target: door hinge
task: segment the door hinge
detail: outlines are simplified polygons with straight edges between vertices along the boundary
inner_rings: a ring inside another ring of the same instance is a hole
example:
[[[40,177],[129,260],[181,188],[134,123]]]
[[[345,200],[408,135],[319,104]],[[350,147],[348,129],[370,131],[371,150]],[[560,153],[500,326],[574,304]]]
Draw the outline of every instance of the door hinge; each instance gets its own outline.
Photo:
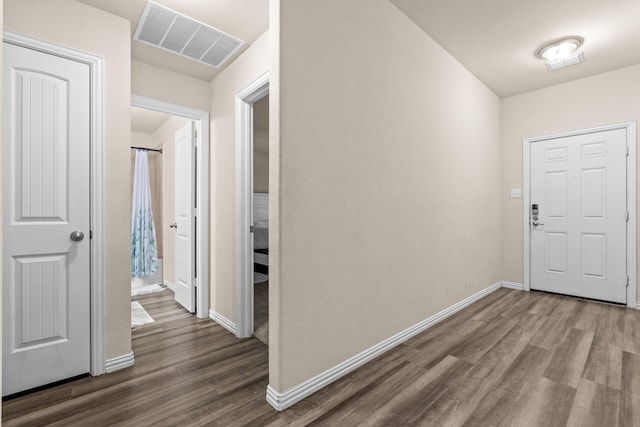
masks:
[[[630,149],[628,145],[626,148],[626,156],[628,157],[630,154]]]
[[[92,239],[93,237],[93,235],[92,230],[89,230],[89,239]]]
[[[255,228],[252,224],[250,227],[250,233],[254,233]]]
[[[627,211],[626,214],[626,222],[629,222],[630,214],[629,216],[629,211]]]
[[[628,275],[627,274],[626,281],[626,287],[629,287],[630,280]]]

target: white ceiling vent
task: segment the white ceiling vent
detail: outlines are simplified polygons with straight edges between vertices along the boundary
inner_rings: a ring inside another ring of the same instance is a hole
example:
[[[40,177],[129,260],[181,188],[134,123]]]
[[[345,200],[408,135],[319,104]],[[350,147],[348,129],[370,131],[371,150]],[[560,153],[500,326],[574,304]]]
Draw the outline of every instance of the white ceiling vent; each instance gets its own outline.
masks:
[[[217,68],[224,64],[245,42],[205,24],[153,2],[148,1],[143,12],[134,35],[134,39],[189,58]]]

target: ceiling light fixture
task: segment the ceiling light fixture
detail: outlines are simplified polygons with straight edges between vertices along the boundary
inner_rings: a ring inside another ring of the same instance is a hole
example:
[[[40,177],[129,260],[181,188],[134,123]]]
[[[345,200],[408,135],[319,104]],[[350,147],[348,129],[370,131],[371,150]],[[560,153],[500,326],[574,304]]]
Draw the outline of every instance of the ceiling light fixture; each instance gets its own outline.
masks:
[[[549,71],[555,70],[579,63],[584,62],[584,54],[578,50],[584,42],[584,38],[577,36],[570,36],[550,41],[537,50],[536,56],[546,61],[546,66]]]

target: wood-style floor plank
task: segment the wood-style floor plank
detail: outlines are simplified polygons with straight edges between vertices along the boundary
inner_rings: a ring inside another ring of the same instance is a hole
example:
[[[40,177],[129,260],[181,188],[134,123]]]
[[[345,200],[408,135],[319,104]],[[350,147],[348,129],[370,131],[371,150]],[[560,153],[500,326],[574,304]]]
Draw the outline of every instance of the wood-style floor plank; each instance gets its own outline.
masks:
[[[582,379],[577,390],[574,402],[567,425],[578,427],[599,427],[603,426],[614,427],[618,425],[619,417],[619,405],[620,395],[619,391],[611,389],[606,386],[584,379]]]
[[[622,375],[621,382],[620,403],[618,420],[620,426],[640,426],[640,355],[624,351],[622,361]]]
[[[87,377],[2,402],[4,426],[58,425],[63,426],[309,426],[387,426],[392,425],[457,426],[507,425],[530,426],[640,426],[640,312],[613,305],[543,293],[500,289],[282,412],[276,412],[264,401],[268,378],[268,346],[255,339],[238,339],[211,320],[195,318],[176,304],[170,291],[136,297],[157,322],[132,330],[136,366],[97,378]]]
[[[621,389],[622,369],[623,343],[621,337],[610,331],[604,331],[594,335],[582,376],[586,379],[619,390]]]
[[[426,411],[424,419],[427,425],[442,426],[458,426],[463,424],[502,378],[507,370],[526,347],[531,337],[537,330],[541,323],[539,316],[529,313],[527,319],[519,323],[506,334],[495,346],[492,350],[486,353],[473,367],[467,374],[464,380],[451,385],[447,391]]]
[[[416,425],[426,411],[448,388],[450,384],[454,383],[464,377],[466,373],[474,365],[470,363],[452,356],[448,356],[431,369],[425,372],[408,384],[398,393],[372,413],[362,424],[363,426]]]
[[[549,352],[542,348],[528,345],[514,360],[496,384],[482,400],[477,408],[465,422],[465,426],[490,425],[499,425],[511,419],[520,409],[522,401],[530,394],[534,384],[531,380],[539,378],[551,359]]]
[[[508,418],[504,424],[506,425],[527,426],[546,426],[550,427],[555,426],[560,427],[566,425],[570,414],[571,409],[576,393],[575,388],[554,382],[543,377],[540,377],[528,397],[520,401],[519,406],[520,410],[515,410],[513,416]]]
[[[563,338],[553,352],[553,356],[543,376],[556,382],[568,385],[577,388],[583,373],[585,365],[593,340],[593,333],[573,328],[567,330]]]

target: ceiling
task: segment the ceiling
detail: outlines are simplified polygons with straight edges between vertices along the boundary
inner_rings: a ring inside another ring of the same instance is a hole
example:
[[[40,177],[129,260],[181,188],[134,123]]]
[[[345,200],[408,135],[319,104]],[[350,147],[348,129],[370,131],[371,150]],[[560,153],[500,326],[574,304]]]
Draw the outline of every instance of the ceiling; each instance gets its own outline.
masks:
[[[171,116],[171,115],[165,113],[131,106],[131,131],[151,135],[165,123]]]
[[[637,23],[640,12],[640,0],[428,0],[389,0],[501,98],[640,63],[640,27]],[[221,30],[246,42],[227,65],[268,29],[269,0],[155,0],[156,2]],[[145,44],[132,40],[132,58],[146,63],[208,81],[222,71]],[[582,49],[586,59],[584,63],[551,72],[547,71],[543,61],[535,56],[536,49],[548,41],[567,35],[578,35],[585,39]],[[131,35],[135,30],[146,0],[78,0],[131,21]]]
[[[160,4],[225,32],[244,41],[244,46],[235,53],[225,65],[229,64],[245,50],[261,35],[268,29],[269,4],[268,0],[154,0],[155,3]],[[225,66],[217,69],[137,41],[132,40],[132,58],[155,66],[167,69],[203,80],[208,81],[217,75]],[[147,0],[77,0],[83,3],[93,6],[131,21],[131,35],[133,36]]]
[[[640,1],[635,0],[397,0],[390,0],[395,5],[486,85],[501,97],[505,97],[640,63]],[[550,40],[569,35],[582,36],[585,40],[582,49],[585,56],[585,63],[551,72],[547,71],[543,60],[536,58],[535,53],[539,47]]]

